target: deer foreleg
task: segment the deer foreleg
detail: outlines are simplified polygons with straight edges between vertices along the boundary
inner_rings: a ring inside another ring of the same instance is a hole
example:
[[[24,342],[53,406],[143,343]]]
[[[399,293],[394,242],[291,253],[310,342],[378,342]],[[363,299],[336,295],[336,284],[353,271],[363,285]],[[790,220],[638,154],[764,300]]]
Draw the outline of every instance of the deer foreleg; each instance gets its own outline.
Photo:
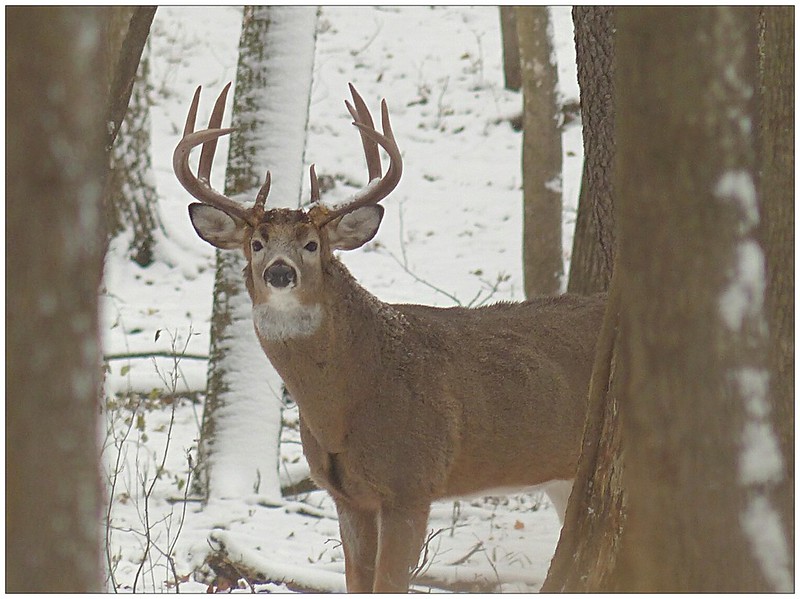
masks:
[[[344,500],[338,500],[336,503],[339,520],[340,533],[345,557],[345,571],[347,591],[351,593],[358,592],[372,592],[374,583],[378,536],[377,519],[377,512],[357,509]]]
[[[412,509],[387,508],[385,505],[380,511],[378,545],[374,587],[374,592],[407,592],[410,579],[410,571],[417,563],[426,533],[429,510],[429,506]]]

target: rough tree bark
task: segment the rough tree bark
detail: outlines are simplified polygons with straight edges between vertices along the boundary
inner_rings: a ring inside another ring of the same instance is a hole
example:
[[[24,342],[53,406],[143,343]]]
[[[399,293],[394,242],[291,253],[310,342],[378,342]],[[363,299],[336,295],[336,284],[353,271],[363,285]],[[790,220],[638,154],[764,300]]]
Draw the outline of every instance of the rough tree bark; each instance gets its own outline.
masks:
[[[787,533],[780,518],[785,468],[771,416],[776,404],[770,390],[765,300],[764,253],[758,239],[755,148],[755,12],[751,9],[717,7],[677,11],[669,9],[617,9],[617,175],[615,181],[619,227],[619,249],[590,394],[616,399],[617,413],[605,430],[591,410],[584,445],[595,461],[594,484],[583,486],[584,498],[577,483],[557,552],[543,591],[791,591],[794,585]],[[618,438],[600,449],[589,441],[602,435]]]
[[[98,415],[101,375],[97,308],[104,239],[101,204],[106,169],[103,118],[107,93],[104,32],[106,9],[65,7],[50,8],[12,7],[6,13],[7,147],[14,150],[7,153],[6,258],[7,275],[6,486],[6,592],[99,592],[102,584],[100,552],[101,488],[99,465]]]
[[[761,7],[759,22],[761,116],[759,134],[762,211],[761,238],[766,250],[767,285],[766,290],[768,324],[771,335],[770,359],[772,370],[772,391],[776,401],[772,421],[777,430],[786,467],[781,509],[785,528],[788,532],[790,546],[794,546],[794,391],[795,387],[794,370],[794,183],[794,7]],[[795,566],[792,558],[791,569]]]
[[[208,389],[200,442],[200,492],[208,499],[235,497],[256,493],[273,501],[280,501],[281,493],[278,472],[278,452],[282,404],[282,383],[262,351],[254,333],[249,299],[242,276],[244,259],[240,252],[218,252],[211,331]],[[299,204],[316,30],[317,11],[315,7],[245,7],[233,110],[231,145],[225,188],[225,194],[252,203],[268,168],[273,174],[269,205],[295,207]]]
[[[612,570],[625,516],[625,494],[621,482],[623,462],[620,453],[621,433],[619,419],[617,360],[618,344],[619,289],[611,289],[605,321],[598,343],[591,387],[589,391],[587,422],[576,480],[559,542],[542,591],[601,589],[606,574]],[[616,232],[612,178],[615,148],[614,138],[613,73],[613,7],[574,7],[573,11],[582,111],[584,147],[584,169],[568,286],[570,292],[586,294],[608,290],[611,285]]]
[[[539,295],[556,295],[560,293],[563,267],[561,224],[562,206],[562,149],[560,123],[561,113],[557,96],[557,73],[552,46],[552,36],[547,6],[521,6],[515,7],[524,97],[524,123],[522,169],[523,173],[524,219],[523,255],[525,292],[527,297]]]
[[[614,103],[614,8],[606,6],[575,6],[572,11],[574,26],[584,148],[584,164],[568,286],[570,292],[585,294],[608,290],[611,280],[615,250],[615,226],[613,196],[613,175],[615,146],[614,127],[615,118]]]

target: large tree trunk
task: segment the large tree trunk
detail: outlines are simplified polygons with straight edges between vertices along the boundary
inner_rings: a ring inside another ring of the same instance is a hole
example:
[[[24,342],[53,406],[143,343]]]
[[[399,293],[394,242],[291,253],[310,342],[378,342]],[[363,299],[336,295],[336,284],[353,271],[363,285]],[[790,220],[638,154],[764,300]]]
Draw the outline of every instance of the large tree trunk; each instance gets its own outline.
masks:
[[[611,280],[615,250],[615,227],[612,177],[614,166],[615,143],[614,130],[615,117],[614,104],[614,7],[575,6],[573,12],[584,147],[584,164],[568,286],[568,291],[585,294],[608,290]]]
[[[557,78],[548,8],[544,6],[515,7],[523,85],[524,109],[523,159],[524,229],[523,255],[525,292],[527,297],[539,295],[555,295],[560,293],[563,264],[561,229],[562,203],[562,149],[560,123],[561,113],[556,92]]]
[[[200,444],[201,490],[208,499],[240,496],[257,493],[277,502],[281,496],[278,468],[282,402],[282,382],[262,351],[254,333],[249,299],[242,276],[244,259],[240,252],[218,252],[211,331],[211,346],[207,396]],[[316,7],[245,7],[242,29],[232,125],[236,130],[232,135],[225,191],[228,196],[240,194],[243,201],[253,201],[268,168],[274,173],[270,202],[271,206],[297,207],[299,203],[316,30]]]
[[[7,274],[6,489],[6,592],[97,592],[101,590],[100,529],[101,488],[99,467],[98,406],[101,374],[97,309],[104,240],[101,201],[106,171],[103,118],[108,89],[103,76],[105,9],[68,7],[48,8],[8,8],[6,15],[7,71],[7,152],[6,259]]]
[[[686,10],[620,9],[618,24],[618,177],[620,226],[621,354],[626,363],[626,385],[621,400],[628,512],[615,588],[638,591],[792,591],[793,581],[788,566],[789,550],[775,507],[775,485],[784,475],[782,458],[769,416],[771,408],[765,311],[764,251],[756,239],[758,216],[754,130],[757,83],[755,10],[747,8],[716,7]]]
[[[762,210],[761,237],[766,249],[767,288],[766,292],[768,323],[771,334],[770,358],[772,371],[772,392],[776,401],[772,421],[776,427],[786,467],[781,509],[785,528],[790,535],[789,544],[794,547],[794,391],[795,387],[794,370],[794,165],[794,6],[761,8],[759,24],[761,56],[760,81],[761,114],[759,132]]]
[[[785,469],[771,417],[776,402],[770,393],[765,299],[764,254],[757,240],[758,214],[754,133],[748,123],[755,121],[755,23],[753,10],[720,7],[691,10],[618,8],[617,69],[617,202],[619,249],[592,384],[590,405],[598,394],[611,400],[602,425],[591,407],[580,470],[559,546],[543,590],[590,591],[790,591],[793,587],[790,550],[780,517]],[[582,484],[588,471],[594,483]]]

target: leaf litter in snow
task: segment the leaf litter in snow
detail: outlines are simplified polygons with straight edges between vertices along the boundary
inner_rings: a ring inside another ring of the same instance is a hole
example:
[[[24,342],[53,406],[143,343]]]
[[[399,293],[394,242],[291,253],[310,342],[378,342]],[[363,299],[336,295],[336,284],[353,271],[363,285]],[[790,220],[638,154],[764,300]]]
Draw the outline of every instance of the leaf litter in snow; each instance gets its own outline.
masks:
[[[327,187],[323,201],[336,205],[367,183],[359,138],[344,107],[348,82],[354,83],[371,107],[386,97],[405,164],[403,181],[384,203],[387,213],[376,239],[362,250],[341,256],[361,283],[384,301],[447,304],[522,299],[520,134],[513,131],[508,119],[521,111],[521,95],[503,90],[499,16],[496,7],[324,7],[320,11],[306,155]],[[344,564],[333,503],[323,490],[302,491],[278,504],[254,494],[204,508],[192,499],[190,471],[195,462],[207,365],[203,359],[129,358],[110,361],[106,381],[108,427],[104,455],[111,490],[108,566],[120,591],[175,591],[205,591],[214,578],[205,558],[227,556],[230,579],[245,562],[252,568],[225,586],[221,576],[212,590],[273,591],[303,590],[342,591]],[[176,346],[199,358],[207,352],[214,271],[214,251],[196,237],[185,210],[189,200],[171,172],[171,153],[182,129],[186,107],[197,84],[214,91],[235,78],[241,11],[239,7],[159,7],[152,29],[151,81],[156,102],[152,108],[153,160],[163,232],[157,232],[156,263],[144,270],[125,259],[126,242],[113,243],[107,256],[103,298],[105,354],[166,353]],[[536,493],[438,502],[432,506],[428,540],[418,572],[417,589],[532,591],[542,584],[559,534],[558,518],[546,499]],[[578,98],[569,7],[552,10],[563,101]],[[566,225],[574,221],[582,156],[579,126],[564,128]],[[286,485],[308,476],[295,426],[296,412],[288,409],[282,439],[281,477]],[[218,167],[212,174],[212,185],[221,190],[225,173]],[[227,138],[220,139],[219,163],[227,153]],[[564,239],[565,257],[570,256],[571,232]]]

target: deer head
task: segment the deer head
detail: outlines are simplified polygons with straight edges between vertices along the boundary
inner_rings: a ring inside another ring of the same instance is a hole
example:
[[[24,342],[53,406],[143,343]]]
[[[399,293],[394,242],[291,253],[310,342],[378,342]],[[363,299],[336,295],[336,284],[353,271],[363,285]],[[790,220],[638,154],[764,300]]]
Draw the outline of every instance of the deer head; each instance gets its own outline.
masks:
[[[369,173],[369,183],[348,202],[335,208],[328,208],[320,203],[319,187],[313,164],[310,169],[312,206],[308,209],[266,208],[271,178],[269,170],[251,208],[247,207],[216,191],[209,185],[210,173],[218,138],[232,132],[231,128],[220,128],[230,82],[217,98],[206,130],[194,131],[201,89],[197,88],[187,118],[183,136],[174,151],[173,166],[177,177],[186,190],[201,202],[189,205],[191,222],[200,237],[220,249],[242,249],[248,261],[247,285],[254,305],[268,304],[277,307],[308,305],[319,294],[325,266],[331,259],[334,250],[351,250],[360,247],[374,237],[382,220],[383,208],[378,203],[396,187],[402,174],[402,159],[392,132],[385,99],[381,107],[382,133],[375,130],[372,118],[363,99],[350,84],[353,102],[344,101],[360,133]],[[190,170],[188,159],[191,149],[203,144],[196,177]],[[386,174],[382,175],[379,145],[389,154],[390,164]]]

